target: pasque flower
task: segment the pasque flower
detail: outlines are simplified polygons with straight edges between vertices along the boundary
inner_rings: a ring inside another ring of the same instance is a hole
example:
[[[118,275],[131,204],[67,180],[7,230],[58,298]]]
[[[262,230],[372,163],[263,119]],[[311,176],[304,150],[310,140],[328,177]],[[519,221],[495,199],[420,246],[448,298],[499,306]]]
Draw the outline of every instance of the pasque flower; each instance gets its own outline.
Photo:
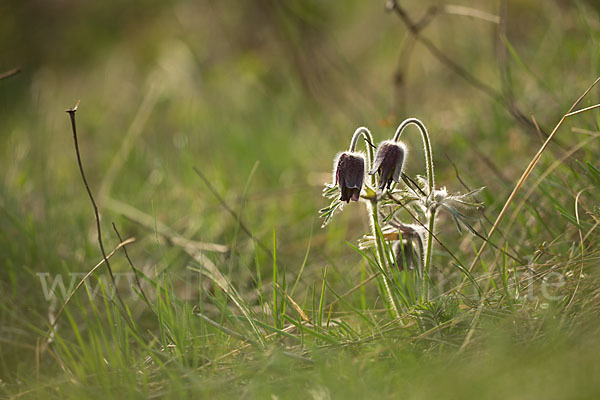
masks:
[[[407,152],[406,147],[402,142],[388,141],[384,141],[378,147],[373,168],[369,173],[372,175],[378,172],[380,177],[379,189],[382,190],[387,187],[389,189],[393,181],[399,184],[405,158]]]
[[[349,200],[358,201],[364,180],[365,172],[365,159],[362,154],[351,152],[343,152],[337,158],[337,166],[335,172],[335,184],[339,186],[341,193],[340,200],[348,203],[351,201]]]
[[[355,130],[347,151],[339,154],[334,160],[333,171],[333,184],[326,183],[322,194],[332,202],[318,212],[323,219],[323,227],[329,223],[336,212],[344,209],[344,202],[358,201],[361,197],[370,215],[371,232],[358,242],[360,251],[374,246],[375,262],[382,273],[377,276],[388,305],[398,319],[402,319],[397,301],[417,301],[424,305],[430,302],[430,286],[435,227],[438,210],[444,209],[450,213],[460,232],[463,226],[482,238],[467,221],[471,216],[469,211],[481,206],[474,197],[478,190],[465,194],[449,194],[445,188],[436,188],[432,150],[429,134],[424,124],[416,118],[408,118],[400,124],[391,140],[382,141],[376,149],[372,135],[366,127],[360,127]],[[403,174],[403,168],[408,152],[407,147],[399,139],[409,125],[415,125],[421,135],[425,157],[426,177],[409,177]],[[411,284],[410,291],[402,292],[405,284],[392,285],[394,276],[389,274],[388,270],[397,271],[406,270],[398,276],[402,281],[414,278],[415,287]],[[367,153],[355,153],[356,147],[362,137]],[[401,221],[408,215],[418,224],[408,224]],[[365,182],[366,172],[370,173],[369,182]],[[413,304],[405,303],[409,308]]]
[[[331,199],[331,203],[326,207],[318,211],[323,219],[323,227],[329,223],[336,212],[343,209],[343,202],[349,203],[351,200],[358,201],[360,197],[365,178],[365,173],[371,166],[371,161],[374,157],[372,146],[367,146],[367,154],[356,152],[356,147],[361,137],[364,139],[365,145],[369,145],[374,142],[370,131],[365,127],[359,127],[355,131],[352,137],[348,150],[340,153],[334,158],[333,169],[333,184],[326,183],[323,192],[324,197]],[[375,193],[370,187],[367,191],[365,198]],[[373,176],[372,185],[376,184]]]

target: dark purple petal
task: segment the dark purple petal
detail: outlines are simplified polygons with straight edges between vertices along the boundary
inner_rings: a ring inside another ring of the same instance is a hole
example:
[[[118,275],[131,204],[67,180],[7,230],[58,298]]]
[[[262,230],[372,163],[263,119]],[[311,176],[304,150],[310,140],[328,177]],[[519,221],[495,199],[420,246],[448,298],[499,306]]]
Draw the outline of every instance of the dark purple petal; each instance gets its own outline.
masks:
[[[364,180],[365,160],[360,154],[344,153],[339,156],[336,172],[336,184],[338,184],[340,188],[341,194],[340,200],[348,202],[351,200],[358,201]]]
[[[389,189],[391,186],[393,180],[399,184],[403,165],[405,153],[404,145],[394,142],[386,141],[381,143],[377,151],[375,164],[371,173],[379,172],[380,178],[379,189],[382,190],[387,187]]]
[[[372,167],[371,171],[368,173],[371,175],[375,174],[379,169],[384,159],[384,153],[378,150],[376,154],[375,160]]]
[[[360,189],[354,188],[349,190],[351,194],[350,199],[354,201],[358,201],[360,196]]]

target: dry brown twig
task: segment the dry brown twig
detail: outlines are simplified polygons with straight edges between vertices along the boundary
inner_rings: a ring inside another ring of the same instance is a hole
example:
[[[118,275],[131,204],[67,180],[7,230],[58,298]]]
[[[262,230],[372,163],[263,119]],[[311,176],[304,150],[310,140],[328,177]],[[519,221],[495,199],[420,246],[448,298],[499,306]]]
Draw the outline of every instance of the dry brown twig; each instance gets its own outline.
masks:
[[[272,259],[274,258],[272,251],[255,236],[250,230],[243,222],[238,214],[227,204],[223,198],[213,186],[209,180],[198,168],[194,167],[194,170],[198,176],[202,179],[205,184],[221,205],[236,221],[240,227],[248,236],[252,240]]]
[[[20,67],[16,67],[14,68],[9,70],[2,73],[0,73],[0,80],[3,80],[11,77],[21,72],[21,71]]]
[[[57,323],[64,310],[78,290],[94,272],[118,251],[118,249],[126,245],[134,242],[136,238],[129,238],[119,244],[104,258],[91,269],[80,281],[67,298],[61,307],[55,315],[50,317],[49,324],[49,328],[46,334],[46,341],[42,344],[36,346],[36,356],[38,359],[43,352],[47,352],[59,365],[63,371],[68,371],[61,359],[55,354],[49,346],[53,339]]]
[[[79,170],[88,195],[92,204],[96,223],[97,234],[97,238],[101,252],[112,282],[115,289],[115,293],[122,307],[122,311],[126,316],[126,306],[119,293],[114,275],[106,254],[102,238],[102,233],[99,213],[98,208],[88,183],[84,172],[78,141],[75,116],[77,110],[80,103],[79,99],[74,107],[66,110],[70,118],[73,135],[74,144],[76,153]],[[129,318],[125,318],[125,319],[133,330],[133,326]]]
[[[54,317],[53,321],[50,321],[50,329],[48,333],[48,337],[51,338],[50,334],[56,325],[58,320],[65,308],[69,303],[74,295],[77,291],[83,284],[100,266],[104,264],[106,260],[110,258],[122,247],[135,241],[135,238],[130,238],[120,243],[102,260],[98,263],[84,276],[73,290],[69,295],[57,313]]]
[[[136,208],[130,205],[109,197],[104,199],[103,206],[148,230],[151,230],[171,243],[178,246],[203,252],[228,253],[229,249],[228,246],[216,243],[204,242],[192,240],[181,235],[169,226],[157,220],[151,216]]]
[[[551,133],[527,166],[504,205],[488,234],[488,238],[491,238],[494,233],[497,229],[506,212],[532,171],[539,161],[543,153],[559,129],[567,118],[600,107],[600,103],[595,105],[574,111],[575,108],[600,80],[599,76],[579,98],[575,101],[566,114],[563,115]],[[469,268],[469,273],[472,272],[488,242],[484,241],[481,246]],[[490,277],[496,264],[491,264],[489,271]],[[463,287],[461,283],[459,290]]]
[[[150,302],[142,287],[138,274],[138,269],[134,265],[128,253],[125,245],[122,246],[126,258],[133,272],[135,277],[136,283],[144,300],[148,306],[150,306]],[[115,232],[118,238],[121,243],[123,242],[122,238],[117,228],[115,223],[113,221],[112,225]]]
[[[435,17],[443,12],[455,14],[481,18],[485,20],[491,20],[495,23],[500,23],[498,17],[482,12],[478,10],[465,7],[450,6],[440,7],[430,7],[422,18],[416,22],[411,18],[403,7],[399,4],[397,0],[388,0],[386,7],[387,11],[395,13],[399,17],[418,43],[419,42],[441,63],[472,86],[504,106],[507,110],[514,118],[531,132],[537,134],[537,129],[527,116],[520,109],[510,97],[505,95],[488,84],[475,77],[465,68],[453,60],[441,50],[430,40],[421,34],[422,31]],[[549,135],[542,130],[541,131],[546,138]],[[448,12],[447,7],[451,7],[449,12]]]
[[[283,293],[289,302],[295,310],[301,317],[305,322],[310,322],[310,319],[297,303],[294,300],[276,281],[275,283],[276,287]]]

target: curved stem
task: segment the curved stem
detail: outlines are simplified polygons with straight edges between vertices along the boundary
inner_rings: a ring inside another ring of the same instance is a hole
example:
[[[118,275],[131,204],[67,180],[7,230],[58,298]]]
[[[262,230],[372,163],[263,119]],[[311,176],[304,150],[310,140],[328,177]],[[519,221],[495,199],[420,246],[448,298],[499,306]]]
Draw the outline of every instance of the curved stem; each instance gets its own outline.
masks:
[[[365,141],[365,145],[367,149],[367,171],[370,171],[372,167],[372,160],[374,160],[374,153],[372,145],[373,143],[373,137],[371,133],[368,128],[364,127],[358,127],[355,131],[352,137],[351,143],[349,149],[350,152],[354,152],[356,148],[359,137],[362,135]],[[371,175],[371,181],[372,185],[376,185],[376,177]]]
[[[396,318],[400,318],[400,314],[390,288],[386,269],[384,249],[380,236],[376,230],[379,225],[378,210],[378,202],[376,197],[366,204],[370,213],[372,234],[375,240],[377,252],[376,253],[377,260],[383,271],[382,275],[387,297],[394,312]],[[359,127],[354,132],[349,149],[350,152],[355,152],[359,137],[363,136],[367,150],[367,171],[371,170],[374,158],[373,139],[371,132],[365,127]],[[371,176],[371,183],[373,187],[377,188],[377,177],[375,174]]]
[[[425,153],[425,159],[428,185],[429,189],[428,197],[432,200],[435,188],[435,180],[432,153],[430,140],[428,132],[424,124],[418,118],[408,118],[399,125],[395,133],[393,140],[398,141],[404,130],[408,126],[412,124],[417,126],[421,134]],[[429,297],[429,274],[432,258],[433,236],[435,225],[435,216],[436,212],[433,207],[429,212],[428,231],[427,235],[426,250],[424,257],[424,267],[422,279],[422,291],[423,301],[427,301]]]
[[[430,192],[429,195],[433,193],[435,182],[434,170],[433,165],[432,153],[429,135],[427,130],[425,126],[421,121],[416,118],[408,118],[401,123],[398,127],[395,133],[393,140],[398,141],[404,130],[407,126],[412,124],[418,127],[422,137],[425,153],[426,170],[427,174],[428,183]]]

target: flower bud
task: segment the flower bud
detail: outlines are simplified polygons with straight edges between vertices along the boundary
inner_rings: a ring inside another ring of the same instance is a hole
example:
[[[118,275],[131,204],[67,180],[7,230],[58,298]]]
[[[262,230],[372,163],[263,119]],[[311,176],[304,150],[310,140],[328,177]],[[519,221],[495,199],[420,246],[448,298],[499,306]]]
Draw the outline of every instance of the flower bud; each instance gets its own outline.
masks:
[[[389,189],[393,180],[394,181],[399,184],[401,176],[406,153],[406,147],[402,142],[384,141],[378,147],[373,168],[369,173],[372,175],[379,171],[380,180],[379,189],[382,190],[387,187]]]
[[[349,203],[351,200],[358,201],[364,180],[365,170],[365,159],[361,154],[348,152],[345,152],[340,154],[337,160],[337,165],[335,175],[335,183],[339,186],[341,193],[340,200]]]
[[[416,225],[409,224],[405,224],[397,220],[391,220],[390,225],[395,228],[399,238],[393,242],[391,248],[396,261],[396,265],[399,270],[403,270],[405,264],[409,270],[418,269],[420,274],[421,272],[419,262],[423,249],[423,236],[425,231],[424,228]]]

